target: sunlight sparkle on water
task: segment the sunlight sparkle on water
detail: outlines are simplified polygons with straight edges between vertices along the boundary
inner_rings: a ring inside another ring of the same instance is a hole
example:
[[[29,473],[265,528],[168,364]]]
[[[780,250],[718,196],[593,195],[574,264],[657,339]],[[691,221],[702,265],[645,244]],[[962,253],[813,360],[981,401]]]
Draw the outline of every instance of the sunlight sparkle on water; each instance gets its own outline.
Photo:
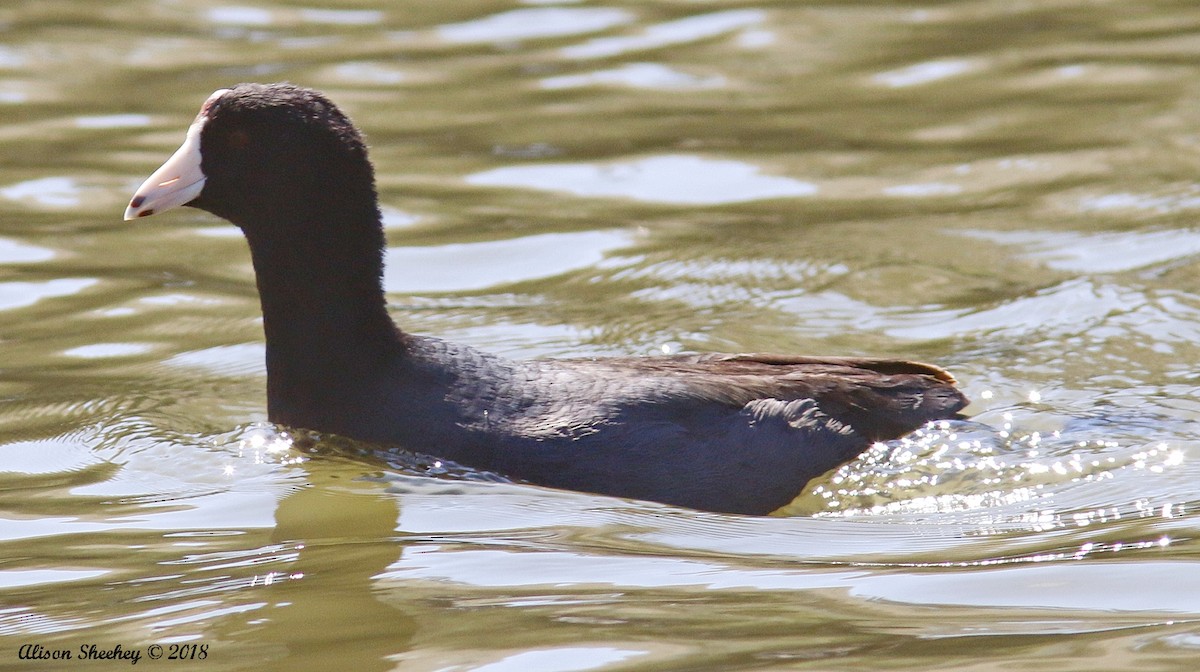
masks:
[[[239,440],[237,444],[237,454],[239,458],[250,458],[254,464],[275,463],[283,465],[294,465],[303,463],[308,460],[304,456],[291,454],[293,439],[289,434],[276,431],[268,427],[254,427],[247,436]],[[226,465],[223,470],[225,475],[230,476],[236,474],[236,467],[232,465]]]
[[[835,471],[829,480],[813,489],[816,516],[855,517],[916,517],[921,520],[933,515],[955,514],[956,523],[970,523],[977,534],[991,534],[1017,529],[1035,532],[1088,527],[1131,518],[1175,519],[1188,515],[1184,504],[1146,499],[1109,503],[1082,511],[1055,499],[1063,484],[1131,479],[1131,472],[1142,471],[1158,474],[1178,469],[1185,461],[1184,451],[1160,441],[1143,448],[1110,439],[1074,440],[1062,430],[1022,432],[1014,430],[1013,413],[1004,413],[1002,428],[973,423],[942,421],[932,423],[904,438],[875,445],[854,461]],[[1125,549],[1150,548],[1158,541],[1125,542]],[[1116,550],[1097,546],[1088,552]]]

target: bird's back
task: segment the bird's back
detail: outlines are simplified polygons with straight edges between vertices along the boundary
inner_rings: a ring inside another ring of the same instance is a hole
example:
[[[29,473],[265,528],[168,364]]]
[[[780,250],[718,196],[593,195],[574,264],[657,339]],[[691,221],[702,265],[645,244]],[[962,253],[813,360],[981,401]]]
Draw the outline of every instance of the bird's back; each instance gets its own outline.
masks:
[[[408,377],[444,388],[418,391],[423,398],[439,398],[433,415],[444,416],[447,429],[427,435],[436,445],[414,445],[411,435],[403,446],[542,485],[658,501],[707,510],[762,514],[783,506],[796,496],[809,480],[851,459],[874,442],[899,437],[932,420],[954,417],[967,402],[948,373],[936,367],[899,360],[794,357],[757,354],[513,361],[437,339],[414,337],[408,350],[420,373]]]

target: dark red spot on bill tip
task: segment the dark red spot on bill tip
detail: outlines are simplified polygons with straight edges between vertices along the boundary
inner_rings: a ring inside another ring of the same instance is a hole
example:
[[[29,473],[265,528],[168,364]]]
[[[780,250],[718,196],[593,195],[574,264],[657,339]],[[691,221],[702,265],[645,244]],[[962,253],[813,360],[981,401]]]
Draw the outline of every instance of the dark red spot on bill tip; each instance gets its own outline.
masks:
[[[153,215],[155,211],[152,209],[148,209],[142,212],[141,212],[137,215],[139,218]]]
[[[145,197],[140,195],[135,197],[130,201],[129,207],[136,209],[140,207],[144,203]]]

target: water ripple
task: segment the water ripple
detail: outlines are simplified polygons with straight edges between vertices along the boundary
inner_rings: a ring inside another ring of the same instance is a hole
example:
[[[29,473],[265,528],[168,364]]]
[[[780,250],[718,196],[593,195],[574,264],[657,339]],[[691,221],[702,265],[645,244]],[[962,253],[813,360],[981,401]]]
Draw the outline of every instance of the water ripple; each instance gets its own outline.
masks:
[[[593,59],[604,58],[704,40],[762,23],[767,18],[764,11],[753,9],[714,12],[647,26],[640,35],[596,38],[581,44],[564,47],[561,51],[563,56],[573,59]]]
[[[461,291],[472,291],[519,282],[551,277],[596,264],[610,251],[626,247],[632,242],[631,234],[621,231],[591,231],[582,233],[546,234],[521,238],[479,243],[463,243],[440,246],[395,248],[387,249],[384,281],[387,291],[409,293]]]
[[[607,164],[547,164],[504,167],[470,175],[465,180],[470,184],[483,186],[518,187],[563,192],[586,197],[618,197],[647,202],[677,205],[715,205],[777,198],[810,196],[818,192],[815,184],[786,177],[761,175],[758,167],[741,161],[709,159],[683,155],[668,155]]]
[[[1128,271],[1200,254],[1200,232],[1189,230],[1128,231],[1118,232],[1085,233],[1066,231],[1004,231],[969,230],[957,232],[961,235],[1024,249],[1022,256],[1057,270],[1091,273],[1107,273]]]
[[[702,77],[688,74],[659,63],[633,63],[614,68],[573,75],[563,75],[545,78],[540,81],[540,86],[545,89],[562,89],[577,88],[596,85],[608,85],[657,90],[686,90],[718,88],[725,84],[724,78],[719,76]]]
[[[442,25],[437,28],[437,33],[444,41],[462,43],[501,42],[562,37],[600,31],[632,22],[635,16],[624,10],[613,8],[560,8],[554,7],[513,10],[466,22]]]

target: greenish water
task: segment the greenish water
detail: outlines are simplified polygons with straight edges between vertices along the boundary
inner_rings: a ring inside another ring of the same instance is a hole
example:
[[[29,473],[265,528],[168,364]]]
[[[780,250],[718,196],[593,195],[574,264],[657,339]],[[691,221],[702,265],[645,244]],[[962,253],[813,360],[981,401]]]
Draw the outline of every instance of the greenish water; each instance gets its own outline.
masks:
[[[130,661],[79,661],[80,646],[141,651],[139,668],[540,672],[587,670],[1193,670],[1200,653],[1200,440],[1197,436],[1200,342],[1200,9],[1191,2],[517,2],[284,2],[9,0],[0,7],[0,669],[110,669]],[[134,187],[177,146],[200,103],[215,89],[242,81],[288,80],[325,90],[351,114],[371,142],[389,227],[388,291],[401,325],[519,357],[725,350],[909,356],[945,364],[964,383],[975,417],[877,448],[820,482],[776,518],[740,518],[508,484],[428,478],[420,466],[343,445],[293,445],[265,420],[261,327],[248,254],[235,229],[194,210],[124,224],[119,217]],[[21,660],[24,644],[73,651],[71,662]],[[150,661],[149,646],[171,647],[199,659]]]

